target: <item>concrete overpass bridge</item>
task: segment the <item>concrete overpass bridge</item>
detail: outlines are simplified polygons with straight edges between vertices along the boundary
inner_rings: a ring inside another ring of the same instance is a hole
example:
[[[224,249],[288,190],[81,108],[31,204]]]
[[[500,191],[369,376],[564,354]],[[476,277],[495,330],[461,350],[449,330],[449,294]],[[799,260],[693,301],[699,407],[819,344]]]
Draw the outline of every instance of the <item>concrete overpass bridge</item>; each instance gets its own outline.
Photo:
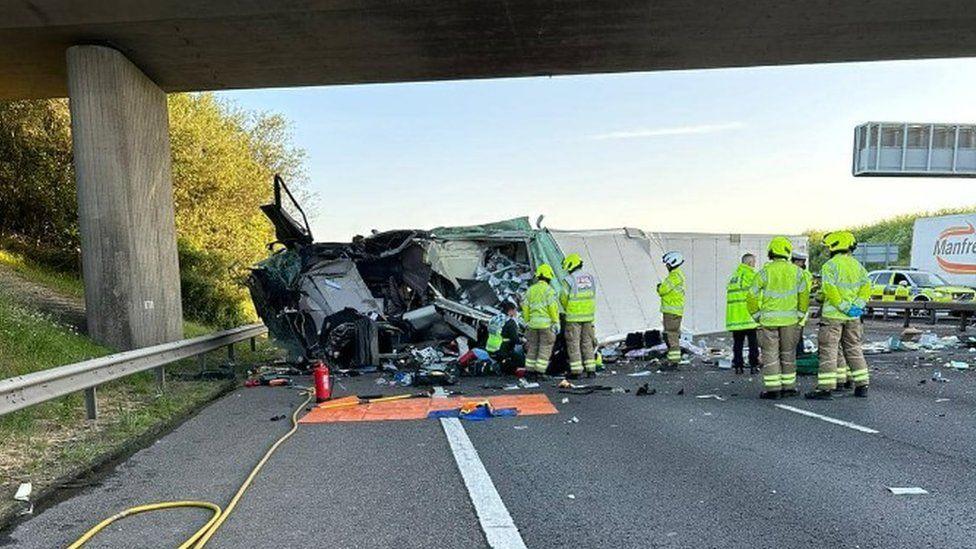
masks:
[[[725,0],[289,0],[0,0],[0,99],[70,97],[89,332],[94,338],[122,349],[180,338],[182,318],[174,224],[165,92],[223,89],[575,74],[874,60],[976,56],[976,5],[955,0]]]

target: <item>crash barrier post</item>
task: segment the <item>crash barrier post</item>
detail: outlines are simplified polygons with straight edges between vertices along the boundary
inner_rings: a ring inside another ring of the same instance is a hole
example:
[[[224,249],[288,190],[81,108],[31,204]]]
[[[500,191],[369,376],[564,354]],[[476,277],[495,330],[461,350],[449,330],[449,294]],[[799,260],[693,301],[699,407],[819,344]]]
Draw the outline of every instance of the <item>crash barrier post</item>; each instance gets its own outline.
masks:
[[[230,347],[229,354],[233,361],[233,344],[265,334],[268,329],[262,324],[252,324],[199,337],[124,352],[0,380],[0,415],[80,391],[84,391],[87,418],[97,419],[96,387],[102,384],[143,371],[155,369],[158,388],[163,389],[164,366],[183,359],[198,356],[202,366],[204,354],[222,347]]]
[[[866,307],[869,314],[873,314],[874,311],[881,310],[884,318],[887,318],[889,309],[903,311],[904,327],[909,327],[913,311],[927,311],[931,325],[937,324],[937,314],[940,312],[957,313],[959,320],[959,332],[965,332],[969,323],[969,319],[976,310],[976,302],[945,302],[923,301],[904,302],[882,301],[873,300],[867,303]]]

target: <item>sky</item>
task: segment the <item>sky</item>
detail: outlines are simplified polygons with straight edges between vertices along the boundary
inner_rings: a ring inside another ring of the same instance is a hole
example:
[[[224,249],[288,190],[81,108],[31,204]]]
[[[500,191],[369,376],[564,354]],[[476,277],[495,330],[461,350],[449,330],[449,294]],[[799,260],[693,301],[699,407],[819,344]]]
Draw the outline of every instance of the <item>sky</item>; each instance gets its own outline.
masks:
[[[864,121],[976,123],[976,59],[962,59],[729,69],[237,91],[218,93],[243,108],[280,113],[293,122],[293,142],[307,152],[308,188],[318,196],[309,211],[316,240],[345,240],[376,230],[473,224],[519,216],[545,215],[545,226],[564,229],[636,227],[644,230],[749,233],[795,233],[814,228],[829,229],[867,223],[897,214],[976,204],[975,180],[939,178],[852,178],[853,128]]]

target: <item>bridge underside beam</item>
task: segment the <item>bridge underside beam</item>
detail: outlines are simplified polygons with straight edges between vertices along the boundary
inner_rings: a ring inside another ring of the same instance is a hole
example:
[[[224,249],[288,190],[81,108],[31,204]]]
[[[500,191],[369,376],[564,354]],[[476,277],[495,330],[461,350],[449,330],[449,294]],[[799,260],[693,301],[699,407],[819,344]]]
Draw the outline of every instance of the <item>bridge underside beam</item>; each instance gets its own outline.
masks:
[[[971,2],[955,0],[722,0],[508,0],[416,0],[405,2],[385,0],[89,0],[34,0],[30,2],[6,2],[0,12],[0,98],[56,97],[66,94],[63,51],[74,44],[105,44],[120,50],[166,92],[245,88],[548,75],[966,56],[976,55],[976,13]]]

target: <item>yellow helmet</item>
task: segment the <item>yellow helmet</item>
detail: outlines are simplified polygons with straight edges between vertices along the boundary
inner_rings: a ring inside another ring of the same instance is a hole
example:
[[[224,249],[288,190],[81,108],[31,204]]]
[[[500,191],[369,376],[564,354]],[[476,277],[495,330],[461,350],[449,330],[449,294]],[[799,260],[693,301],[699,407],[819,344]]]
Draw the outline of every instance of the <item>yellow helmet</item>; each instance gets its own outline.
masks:
[[[789,259],[791,256],[793,248],[792,244],[789,239],[783,236],[775,236],[770,242],[768,249],[769,255]]]
[[[836,231],[826,234],[823,238],[823,243],[830,252],[843,252],[853,250],[856,245],[856,237],[849,231]]]
[[[544,278],[550,280],[554,280],[555,276],[553,269],[548,264],[542,263],[537,269],[535,274],[537,278]]]
[[[582,260],[578,253],[571,253],[565,257],[562,263],[563,270],[570,272],[575,269],[582,265]]]

